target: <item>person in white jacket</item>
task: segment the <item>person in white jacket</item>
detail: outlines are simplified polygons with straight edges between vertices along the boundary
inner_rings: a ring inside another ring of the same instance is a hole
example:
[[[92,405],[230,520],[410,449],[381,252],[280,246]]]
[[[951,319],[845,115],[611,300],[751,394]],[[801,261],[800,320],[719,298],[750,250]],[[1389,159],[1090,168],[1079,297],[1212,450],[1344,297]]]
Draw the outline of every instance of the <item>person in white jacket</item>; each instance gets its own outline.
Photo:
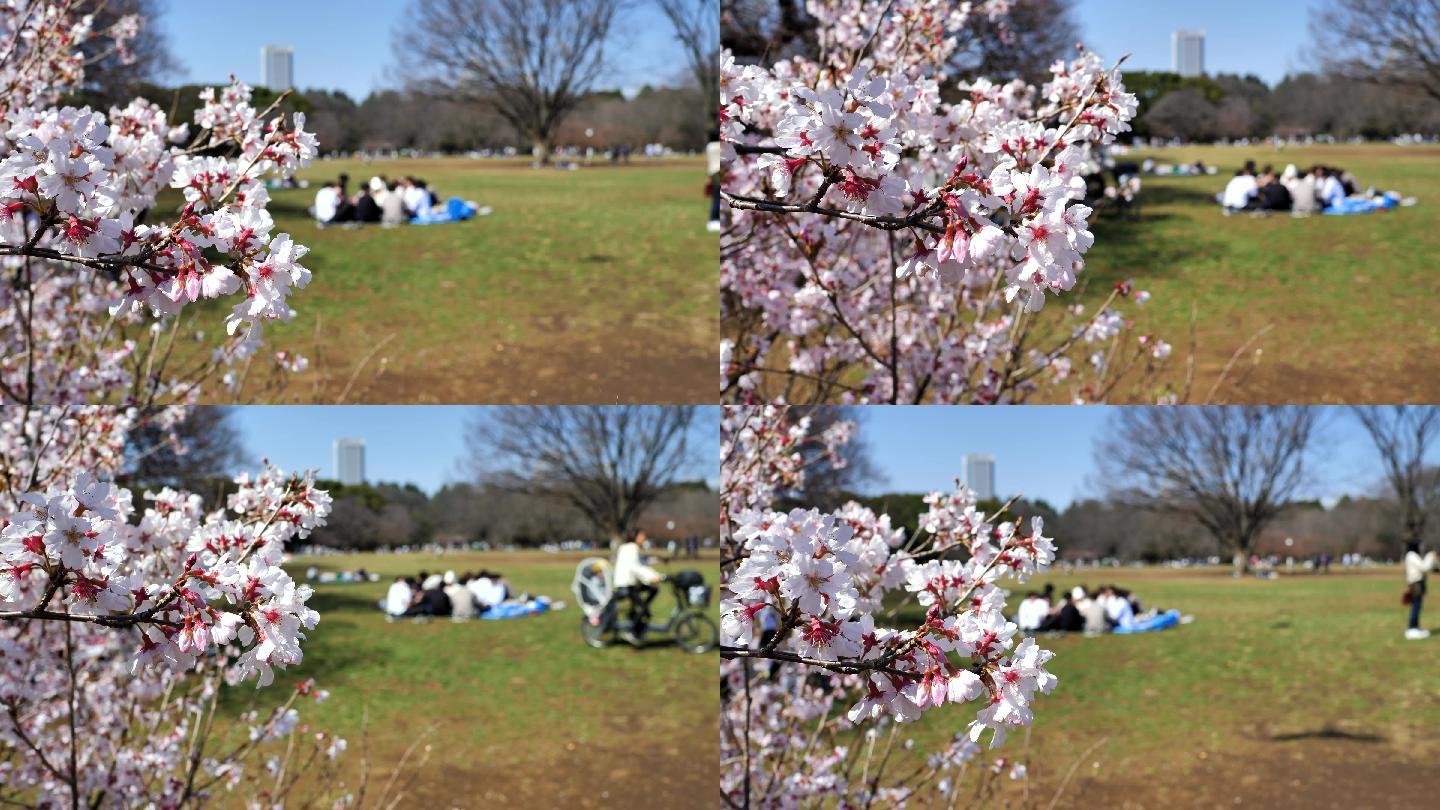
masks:
[[[410,606],[413,598],[413,591],[408,581],[403,577],[397,577],[388,590],[385,602],[385,612],[392,617],[402,616]]]
[[[1020,604],[1017,613],[1017,625],[1022,631],[1031,632],[1037,631],[1048,614],[1050,605],[1039,592],[1030,592]]]
[[[624,639],[633,644],[638,644],[644,635],[649,612],[649,605],[658,592],[658,583],[664,580],[664,576],[645,564],[643,553],[648,541],[644,531],[637,531],[631,539],[621,544],[617,550],[613,582],[617,595],[628,595],[631,601],[631,630],[621,634]]]
[[[1407,544],[1407,551],[1404,558],[1404,568],[1410,607],[1409,620],[1405,638],[1411,640],[1422,639],[1430,636],[1430,631],[1420,628],[1420,617],[1428,572],[1435,569],[1437,565],[1437,554],[1432,550],[1422,555],[1419,541],[1412,541]]]

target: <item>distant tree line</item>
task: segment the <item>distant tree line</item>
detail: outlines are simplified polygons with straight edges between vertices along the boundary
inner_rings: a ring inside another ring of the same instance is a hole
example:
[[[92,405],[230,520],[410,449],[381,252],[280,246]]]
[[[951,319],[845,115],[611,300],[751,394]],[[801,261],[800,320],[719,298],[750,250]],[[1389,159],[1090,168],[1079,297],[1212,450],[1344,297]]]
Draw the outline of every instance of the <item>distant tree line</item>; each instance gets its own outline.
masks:
[[[1042,500],[1017,500],[1004,519],[1042,517],[1049,535],[1062,539],[1063,554],[1071,558],[1113,558],[1154,562],[1183,558],[1229,557],[1238,572],[1248,570],[1251,556],[1361,553],[1379,559],[1398,559],[1406,543],[1440,541],[1440,475],[1432,454],[1440,444],[1440,406],[1356,406],[1344,410],[1297,406],[1246,406],[1142,407],[1113,409],[1106,429],[1095,439],[1096,462],[1106,489],[1102,497],[1079,500],[1060,510]],[[820,462],[807,469],[806,488],[786,494],[784,506],[834,508],[851,499],[891,517],[895,526],[915,531],[926,508],[922,493],[854,494],[874,489],[878,479],[864,445],[855,445],[839,469]],[[1310,450],[1328,442],[1328,430],[1341,419],[1361,428],[1370,440],[1383,471],[1366,491],[1342,498],[1328,509],[1301,494],[1312,479]],[[841,418],[864,423],[865,408],[819,408],[811,414],[819,422]],[[976,508],[995,515],[1002,502],[989,499]]]
[[[522,155],[529,154],[530,145],[507,120],[484,105],[432,96],[413,90],[382,90],[357,101],[342,91],[311,89],[292,93],[280,107],[287,112],[301,111],[307,115],[307,128],[316,133],[323,154],[387,150],[458,153],[475,150],[515,148]],[[693,113],[705,100],[696,89],[646,86],[628,100],[618,91],[589,92],[553,134],[556,147],[594,147],[600,151],[627,144],[634,150],[655,142],[683,151],[700,150],[707,141],[706,123]],[[175,123],[192,123],[202,85],[167,86],[137,81],[115,89],[98,86],[71,94],[64,103],[102,108],[138,94],[163,107]],[[254,89],[254,106],[264,110],[277,94],[259,86]]]
[[[568,541],[590,541],[601,547],[640,528],[661,542],[690,536],[714,537],[720,496],[706,481],[693,479],[694,461],[713,450],[700,438],[713,417],[692,406],[626,406],[518,407],[479,410],[464,432],[472,481],[447,484],[431,496],[412,483],[344,484],[323,478],[318,484],[334,499],[327,525],[315,531],[306,542],[338,548],[369,549],[433,543],[528,547]],[[139,492],[171,487],[201,494],[206,509],[216,509],[236,488],[232,477],[252,466],[229,407],[196,407],[174,425],[138,424],[128,435],[127,457],[132,461],[119,480]]]
[[[1253,75],[1218,74],[1212,77],[1183,78],[1173,73],[1125,72],[1125,85],[1141,99],[1135,135],[1202,141],[1253,137],[1327,134],[1339,138],[1361,137],[1378,139],[1413,133],[1432,135],[1440,133],[1440,17],[1440,0],[1323,0],[1312,7],[1309,24],[1318,71],[1288,76],[1272,88]]]
[[[1128,71],[1123,75],[1126,88],[1137,95],[1139,103],[1134,136],[1201,141],[1326,134],[1339,138],[1361,137],[1378,139],[1413,133],[1434,134],[1440,131],[1440,103],[1418,88],[1401,85],[1377,85],[1345,76],[1304,73],[1287,76],[1272,88],[1255,75],[1218,74],[1200,77],[1184,77],[1168,72]]]
[[[447,544],[532,547],[575,540],[594,542],[602,548],[611,541],[584,514],[559,499],[504,487],[467,483],[446,484],[431,497],[413,484],[382,483],[348,486],[329,480],[318,482],[335,500],[327,525],[315,532],[307,542],[338,548],[362,550],[439,542]],[[647,511],[640,525],[662,540],[692,533],[702,535],[712,527],[719,509],[718,494],[703,482],[686,482],[670,485]],[[673,521],[675,530],[665,528]]]
[[[512,148],[543,161],[556,149],[568,147],[605,149],[659,143],[680,150],[699,150],[708,142],[718,108],[718,0],[660,0],[660,6],[686,58],[629,99],[603,85],[612,81],[614,52],[624,45],[611,32],[623,23],[624,0],[413,0],[402,25],[393,32],[399,87],[377,91],[360,100],[335,90],[297,88],[280,110],[305,112],[325,154],[366,150],[408,150],[450,152]],[[91,54],[84,84],[61,102],[104,109],[142,96],[166,109],[173,124],[192,123],[201,85],[170,86],[163,82],[179,68],[156,21],[162,9],[157,0],[115,0],[102,6],[95,23],[103,26],[122,14],[137,13],[147,22],[132,48],[135,59],[125,63],[106,53]],[[275,93],[255,87],[255,108],[267,108]]]
[[[1046,534],[1060,539],[1062,557],[1071,560],[1113,559],[1156,563],[1185,558],[1198,559],[1216,556],[1228,563],[1232,550],[1221,545],[1207,529],[1186,515],[1136,508],[1133,504],[1110,498],[1082,498],[1061,509],[1043,500],[1021,499],[1010,506],[1007,519],[1041,517],[1045,522]],[[1259,535],[1251,551],[1256,554],[1303,559],[1315,554],[1360,553],[1379,560],[1399,559],[1407,533],[1395,519],[1402,506],[1393,497],[1377,496],[1345,497],[1327,509],[1312,499],[1281,504],[1277,515]],[[921,493],[887,493],[875,495],[838,494],[841,501],[852,499],[879,512],[889,514],[895,524],[913,532],[926,508]],[[1423,534],[1431,547],[1440,542],[1440,527],[1429,525]],[[979,503],[979,510],[993,514],[1004,502],[994,499]]]

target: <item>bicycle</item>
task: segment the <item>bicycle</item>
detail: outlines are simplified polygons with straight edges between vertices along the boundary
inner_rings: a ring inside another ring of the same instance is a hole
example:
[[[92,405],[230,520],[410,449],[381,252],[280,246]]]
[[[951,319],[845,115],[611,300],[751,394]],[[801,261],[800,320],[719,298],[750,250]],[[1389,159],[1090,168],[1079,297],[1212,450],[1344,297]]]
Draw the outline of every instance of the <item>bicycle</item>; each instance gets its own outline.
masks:
[[[604,648],[626,635],[635,640],[628,642],[638,647],[644,646],[644,637],[649,634],[672,637],[677,646],[693,654],[702,654],[718,647],[718,627],[708,614],[710,588],[705,585],[703,574],[695,571],[678,572],[664,580],[674,595],[675,605],[664,623],[650,624],[648,611],[642,604],[635,607],[641,621],[635,622],[621,613],[632,596],[618,592],[611,586],[609,561],[597,558],[582,561],[571,586],[581,607],[582,638],[591,647]],[[644,633],[635,633],[635,623],[645,627]]]

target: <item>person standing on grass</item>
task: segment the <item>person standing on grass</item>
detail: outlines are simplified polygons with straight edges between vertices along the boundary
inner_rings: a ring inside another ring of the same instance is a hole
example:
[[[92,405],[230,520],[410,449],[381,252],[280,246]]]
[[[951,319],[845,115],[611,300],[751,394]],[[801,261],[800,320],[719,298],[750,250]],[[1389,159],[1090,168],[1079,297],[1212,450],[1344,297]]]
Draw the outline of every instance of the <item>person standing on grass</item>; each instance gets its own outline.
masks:
[[[709,220],[707,224],[707,232],[721,232],[720,212],[722,166],[721,159],[722,149],[718,131],[712,130],[710,139],[706,147],[707,171],[711,194],[711,204]]]
[[[1426,590],[1428,572],[1436,568],[1437,562],[1436,552],[1432,550],[1422,556],[1420,541],[1409,541],[1404,559],[1404,568],[1407,588],[1406,595],[1410,608],[1408,625],[1405,634],[1407,640],[1423,639],[1431,634],[1419,626],[1423,600]]]

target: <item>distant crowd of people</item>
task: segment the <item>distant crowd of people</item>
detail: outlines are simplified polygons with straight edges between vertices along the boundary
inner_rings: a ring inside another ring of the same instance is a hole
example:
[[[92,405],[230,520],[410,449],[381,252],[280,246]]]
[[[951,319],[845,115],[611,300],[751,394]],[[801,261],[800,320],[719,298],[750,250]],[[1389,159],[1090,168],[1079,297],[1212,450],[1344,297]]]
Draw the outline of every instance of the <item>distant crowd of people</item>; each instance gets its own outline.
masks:
[[[307,581],[318,582],[322,584],[343,583],[356,583],[375,582],[379,580],[379,575],[362,568],[354,571],[323,571],[314,565],[307,567],[306,576]]]
[[[672,559],[683,557],[694,559],[699,557],[702,541],[699,535],[693,533],[688,535],[682,541],[668,540],[666,546],[667,556]]]
[[[442,574],[433,574],[423,571],[416,576],[399,576],[390,586],[382,606],[389,618],[416,617],[450,617],[458,620],[475,618],[511,598],[510,589],[503,576],[496,572],[483,570],[474,573],[470,572],[457,576],[453,570]]]
[[[391,181],[383,175],[374,176],[353,195],[348,193],[349,175],[343,173],[335,180],[324,183],[317,192],[311,214],[321,224],[369,223],[393,226],[413,222],[429,222],[456,218],[448,203],[440,203],[425,179],[406,176]],[[474,214],[474,204],[465,203],[471,210]]]
[[[1308,215],[1324,209],[1338,206],[1349,196],[1358,193],[1356,178],[1349,171],[1317,164],[1302,174],[1294,164],[1289,164],[1278,176],[1269,164],[1257,171],[1254,161],[1247,161],[1243,168],[1229,181],[1221,196],[1221,203],[1227,213],[1243,211],[1282,211],[1300,215]]]
[[[1133,625],[1142,614],[1141,604],[1136,596],[1128,590],[1112,585],[1104,585],[1092,591],[1079,584],[1056,600],[1054,584],[1046,584],[1044,591],[1030,591],[1017,607],[1016,625],[1024,632],[1081,632],[1094,635]]]

